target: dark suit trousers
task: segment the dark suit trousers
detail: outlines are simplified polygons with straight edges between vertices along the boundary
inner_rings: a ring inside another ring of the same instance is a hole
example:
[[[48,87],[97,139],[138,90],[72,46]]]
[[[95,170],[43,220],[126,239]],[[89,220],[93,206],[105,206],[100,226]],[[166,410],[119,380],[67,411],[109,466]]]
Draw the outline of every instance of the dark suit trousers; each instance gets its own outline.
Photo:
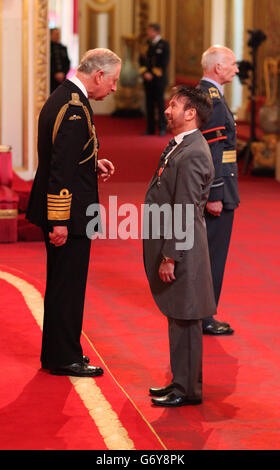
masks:
[[[170,363],[173,376],[172,382],[175,387],[175,393],[179,396],[186,396],[190,399],[202,399],[202,325],[201,320],[179,320],[168,317],[170,353]]]
[[[146,105],[147,121],[147,132],[151,133],[155,133],[156,121],[156,111],[158,115],[158,127],[160,131],[166,131],[166,119],[164,114],[165,108],[164,95],[165,89],[165,85],[162,81],[155,79],[151,82],[145,82]]]
[[[43,367],[48,368],[53,368],[77,362],[81,362],[83,354],[80,339],[82,328],[84,302],[90,251],[91,241],[85,237],[74,237],[69,234],[66,244],[60,247],[54,247],[49,241],[48,232],[44,232],[47,255],[47,278],[44,302],[44,317],[41,360]]]
[[[205,211],[205,217],[207,228],[207,234],[211,267],[216,304],[218,307],[218,304],[221,292],[225,268],[228,252],[231,236],[234,217],[234,210],[229,210],[223,209],[220,216],[217,217],[212,215]],[[203,320],[203,326],[207,326],[212,321],[212,317]]]

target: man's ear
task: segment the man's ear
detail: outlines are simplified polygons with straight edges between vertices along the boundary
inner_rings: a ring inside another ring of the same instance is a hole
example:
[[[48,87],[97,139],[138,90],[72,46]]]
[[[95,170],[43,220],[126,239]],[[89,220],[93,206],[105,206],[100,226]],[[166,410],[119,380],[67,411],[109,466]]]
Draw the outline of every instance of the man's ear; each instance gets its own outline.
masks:
[[[222,69],[222,65],[220,63],[216,63],[218,64],[215,64],[214,70],[217,75],[219,75],[219,73],[220,73]]]
[[[191,121],[195,119],[197,115],[196,109],[194,108],[188,108],[185,112],[185,117],[186,121]]]
[[[104,75],[104,71],[102,70],[98,70],[95,74],[96,85],[97,84],[99,85],[103,79]]]

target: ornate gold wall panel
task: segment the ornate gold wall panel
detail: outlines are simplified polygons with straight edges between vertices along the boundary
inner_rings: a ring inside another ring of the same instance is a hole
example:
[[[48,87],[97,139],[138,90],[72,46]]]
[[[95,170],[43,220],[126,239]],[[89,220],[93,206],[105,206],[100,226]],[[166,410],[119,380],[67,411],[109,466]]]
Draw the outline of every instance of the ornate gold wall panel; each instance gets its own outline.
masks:
[[[28,117],[28,83],[29,55],[29,49],[28,32],[29,30],[28,25],[29,11],[28,4],[28,0],[23,0],[22,3],[22,119],[23,130],[22,137],[22,169],[27,170],[28,166],[28,126],[29,122]]]
[[[39,113],[47,98],[49,93],[49,48],[48,19],[48,0],[34,0],[34,76],[34,136],[35,140],[34,147],[34,154],[36,157],[37,141],[37,129]]]
[[[115,46],[115,42],[114,38],[115,34],[114,32],[115,20],[115,4],[106,4],[106,0],[98,0],[102,3],[103,7],[102,9],[94,7],[90,2],[87,6],[87,24],[86,22],[87,31],[86,38],[87,36],[86,50],[92,49],[96,47],[98,43],[97,33],[97,29],[98,13],[107,13],[109,18],[108,20],[109,24],[109,30],[108,45],[109,49],[114,50]]]
[[[263,95],[264,93],[264,61],[266,57],[271,57],[275,58],[280,56],[280,2],[273,0],[257,0],[258,8],[253,7],[253,18],[254,28],[263,30],[267,36],[267,40],[261,45],[258,51],[258,94]]]
[[[176,22],[177,26],[176,43],[176,75],[186,77],[190,79],[197,80],[201,77],[201,56],[204,50],[205,44],[204,38],[205,12],[205,4],[204,0],[195,0],[189,1],[181,0],[177,0],[177,9]]]
[[[139,42],[141,43],[145,41],[146,37],[146,31],[149,21],[150,6],[148,0],[136,0],[136,4],[137,26],[137,30],[136,30],[139,36]]]
[[[116,50],[115,26],[116,18],[116,0],[79,0],[79,46],[80,58],[87,50],[98,47],[97,28],[98,14],[103,13],[108,13],[109,17],[108,21],[109,25],[108,38],[108,47],[112,50]]]

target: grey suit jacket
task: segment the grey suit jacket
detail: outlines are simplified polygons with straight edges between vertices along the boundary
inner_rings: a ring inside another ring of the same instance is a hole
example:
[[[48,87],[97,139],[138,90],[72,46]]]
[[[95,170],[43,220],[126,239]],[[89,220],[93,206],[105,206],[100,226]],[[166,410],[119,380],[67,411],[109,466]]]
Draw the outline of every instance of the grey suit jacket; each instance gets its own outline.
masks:
[[[143,232],[143,246],[144,264],[151,291],[155,301],[162,313],[168,317],[188,320],[202,318],[216,314],[216,307],[213,289],[204,212],[205,207],[214,175],[214,169],[208,144],[199,130],[194,133],[187,135],[171,154],[166,167],[160,177],[160,185],[158,185],[158,170],[162,166],[161,162],[149,185],[145,198]],[[175,274],[176,280],[171,283],[165,283],[161,281],[158,272],[163,255],[175,259]],[[161,206],[163,210],[160,217],[156,216],[156,205]]]

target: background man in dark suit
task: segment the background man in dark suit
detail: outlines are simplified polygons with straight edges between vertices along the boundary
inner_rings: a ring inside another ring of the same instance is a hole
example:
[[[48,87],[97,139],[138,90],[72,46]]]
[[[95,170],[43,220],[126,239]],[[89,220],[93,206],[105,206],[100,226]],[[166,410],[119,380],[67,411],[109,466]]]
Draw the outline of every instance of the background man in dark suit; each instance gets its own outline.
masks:
[[[213,113],[203,133],[209,144],[215,169],[215,177],[210,192],[209,199],[206,206],[206,219],[209,249],[216,302],[217,306],[219,301],[232,229],[235,209],[239,206],[238,175],[236,152],[236,128],[233,115],[228,107],[223,95],[223,85],[232,81],[238,70],[234,53],[228,48],[221,46],[212,46],[204,53],[202,59],[203,77],[198,86],[210,95],[213,103]],[[203,320],[203,333],[211,335],[231,335],[234,331],[228,323],[220,322],[210,317]]]
[[[146,100],[147,126],[146,134],[155,134],[156,124],[156,111],[158,114],[158,122],[159,134],[163,136],[166,134],[166,121],[164,113],[165,109],[164,94],[168,82],[167,69],[170,57],[170,48],[169,43],[160,37],[160,26],[157,24],[150,24],[147,29],[147,36],[148,40],[146,49],[141,53],[139,58],[140,72],[143,78]]]
[[[198,128],[205,126],[212,109],[210,97],[198,89],[191,89],[181,86],[176,89],[166,111],[166,115],[169,128],[175,137],[162,154],[157,170],[148,188],[145,199],[144,224],[144,264],[153,297],[160,310],[168,317],[170,350],[170,360],[173,377],[171,384],[162,388],[150,388],[150,394],[159,397],[151,399],[154,405],[171,407],[202,403],[202,334],[201,319],[215,314],[216,310],[213,288],[204,215],[204,209],[213,179],[214,171],[210,149]],[[170,209],[163,223],[159,218],[157,223],[153,213],[155,207]],[[194,216],[187,217],[186,207],[191,207]],[[182,247],[181,232],[186,234]],[[176,213],[178,206],[182,210]]]
[[[42,227],[44,232],[47,255],[47,278],[44,302],[44,321],[41,357],[42,367],[57,375],[94,376],[103,374],[102,368],[88,365],[89,359],[83,355],[80,339],[82,326],[84,301],[91,242],[86,233],[87,224],[92,219],[86,215],[87,208],[90,204],[98,203],[98,173],[105,180],[114,173],[113,164],[107,160],[98,160],[98,141],[93,122],[93,115],[89,100],[103,100],[107,95],[116,90],[122,62],[112,51],[105,49],[95,49],[87,52],[83,58],[76,74],[71,80],[66,80],[50,96],[41,110],[38,129],[38,147],[39,163],[32,189],[27,214],[27,218],[33,223]]]
[[[67,47],[60,43],[60,28],[53,28],[50,32],[51,37],[50,52],[50,78],[51,76],[50,84],[50,88],[51,92],[65,80],[70,68],[70,61],[68,55]]]

